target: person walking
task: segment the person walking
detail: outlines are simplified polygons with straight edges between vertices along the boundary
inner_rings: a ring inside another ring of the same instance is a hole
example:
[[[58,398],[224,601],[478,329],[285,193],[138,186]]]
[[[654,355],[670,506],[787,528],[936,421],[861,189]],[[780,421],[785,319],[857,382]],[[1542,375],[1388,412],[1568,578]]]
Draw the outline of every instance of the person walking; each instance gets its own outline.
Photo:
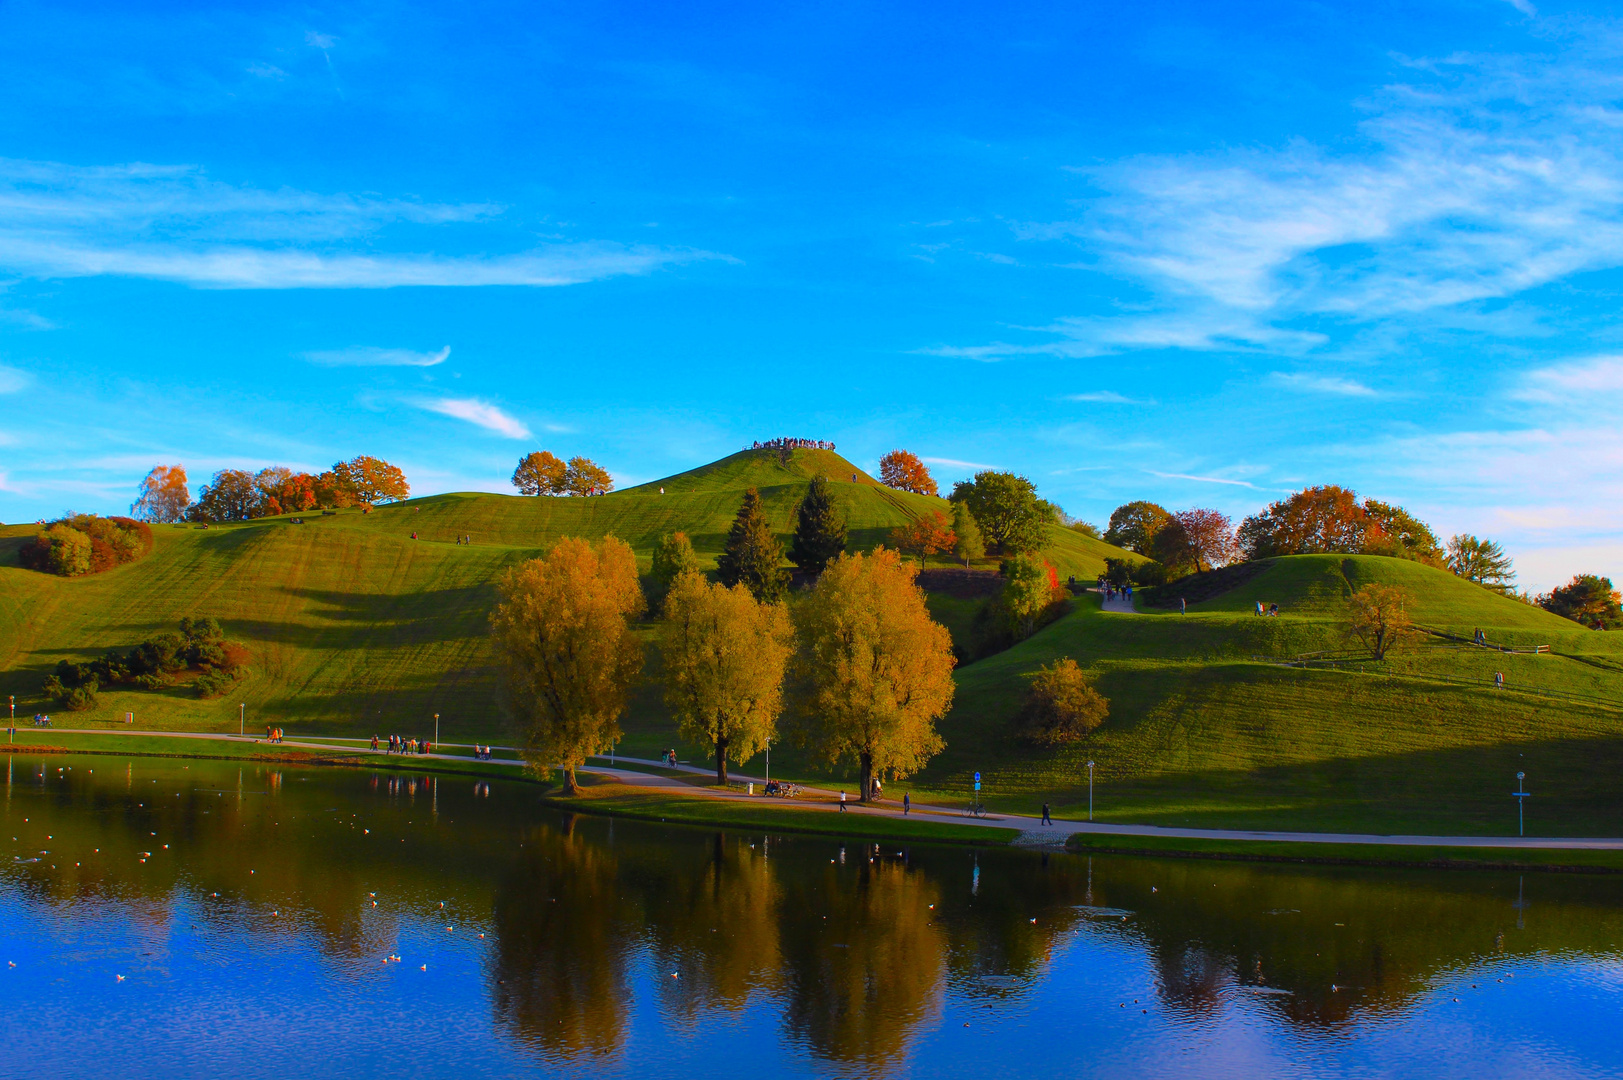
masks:
[[[846,792],[842,789],[840,793],[839,802],[839,811],[843,813],[847,811],[846,798]]]
[[[1186,614],[1187,610],[1186,603],[1186,599],[1181,597],[1180,600],[1180,614]]]
[[[1044,802],[1042,806],[1042,819],[1041,824],[1045,826],[1052,826],[1053,823],[1050,816],[1050,803]]]
[[[910,813],[910,795],[905,792],[902,802],[904,813],[904,817]]]

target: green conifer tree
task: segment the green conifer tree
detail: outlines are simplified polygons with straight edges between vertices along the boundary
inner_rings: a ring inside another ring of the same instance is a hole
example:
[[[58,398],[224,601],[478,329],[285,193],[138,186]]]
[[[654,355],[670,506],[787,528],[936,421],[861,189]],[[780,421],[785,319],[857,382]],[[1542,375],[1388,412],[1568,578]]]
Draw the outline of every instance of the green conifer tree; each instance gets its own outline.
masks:
[[[782,565],[784,558],[783,548],[774,535],[766,519],[757,490],[751,487],[746,491],[744,500],[730,530],[724,551],[717,559],[719,581],[729,587],[741,583],[760,601],[776,601],[782,598],[788,587],[789,575]]]
[[[830,485],[826,477],[819,475],[812,480],[808,493],[799,505],[794,540],[789,553],[789,559],[811,576],[820,575],[829,562],[845,551],[847,539],[847,524],[834,505]]]

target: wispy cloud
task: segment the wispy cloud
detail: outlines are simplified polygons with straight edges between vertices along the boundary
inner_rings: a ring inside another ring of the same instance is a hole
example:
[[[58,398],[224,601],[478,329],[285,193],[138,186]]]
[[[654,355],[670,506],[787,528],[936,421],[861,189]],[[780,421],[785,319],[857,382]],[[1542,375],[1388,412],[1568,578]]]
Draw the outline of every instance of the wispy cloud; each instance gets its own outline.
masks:
[[[1068,395],[1064,396],[1066,400],[1077,402],[1114,404],[1145,405],[1155,404],[1154,400],[1146,399],[1132,399],[1114,391],[1094,391]]]
[[[1623,265],[1623,157],[1614,58],[1617,40],[1599,30],[1537,56],[1456,56],[1420,62],[1399,59],[1401,79],[1360,101],[1367,114],[1358,148],[1340,151],[1296,141],[1276,148],[1137,158],[1074,170],[1103,192],[1067,221],[1025,223],[1015,230],[1019,241],[1080,245],[1089,267],[1132,280],[1151,291],[1151,311],[1055,322],[1047,342],[968,346],[963,354],[986,358],[1032,352],[1082,356],[1144,348],[1224,349],[1252,347],[1291,351],[1314,347],[1293,322],[1317,316],[1358,323],[1395,319],[1514,294],[1584,271]]]
[[[1144,470],[1150,475],[1165,479],[1175,479],[1195,482],[1234,486],[1257,490],[1257,486],[1247,481],[1218,477],[1163,472],[1152,470]]]
[[[1296,373],[1274,372],[1270,377],[1274,383],[1293,389],[1335,395],[1359,397],[1379,397],[1377,391],[1362,383],[1341,377],[1316,375],[1309,373]]]
[[[452,350],[447,346],[435,352],[421,352],[409,350],[374,347],[354,347],[345,349],[312,351],[304,353],[304,358],[314,363],[330,366],[385,366],[430,367],[439,365],[447,360]]]
[[[920,459],[926,463],[950,467],[979,470],[994,470],[999,466],[982,463],[978,463],[946,458],[925,456]]]
[[[0,394],[5,394],[17,392],[28,386],[31,380],[27,373],[15,368],[0,365]]]
[[[393,224],[432,226],[489,224],[505,209],[489,203],[446,203],[241,187],[213,181],[198,167],[137,164],[91,167],[0,159],[0,270],[32,277],[131,276],[216,288],[381,288],[401,286],[567,285],[625,274],[645,274],[666,265],[720,257],[703,251],[597,241],[558,242],[518,252],[459,256],[417,252],[377,253],[373,241],[378,230]],[[370,241],[365,254],[345,250],[345,243],[362,237]]]
[[[1593,405],[1595,395],[1615,396],[1623,393],[1623,357],[1604,356],[1528,372],[1522,385],[1513,389],[1510,394],[1514,399],[1551,404],[1564,404],[1588,407]]]
[[[471,423],[511,439],[526,439],[531,437],[531,431],[527,426],[495,405],[472,398],[427,400],[419,403],[422,408]]]

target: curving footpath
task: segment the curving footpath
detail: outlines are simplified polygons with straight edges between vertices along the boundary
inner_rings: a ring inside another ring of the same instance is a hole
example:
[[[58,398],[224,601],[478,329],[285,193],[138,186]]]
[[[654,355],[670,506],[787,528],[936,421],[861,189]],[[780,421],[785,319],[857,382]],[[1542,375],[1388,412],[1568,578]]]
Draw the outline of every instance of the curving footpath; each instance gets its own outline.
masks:
[[[1623,851],[1623,838],[1395,835],[1165,827],[1149,825],[1093,823],[1056,818],[1051,826],[1043,826],[1039,817],[990,813],[983,817],[971,817],[959,809],[912,802],[911,814],[938,819],[950,818],[955,824],[1022,830],[1016,844],[1060,845],[1072,833],[1173,839],[1494,849]],[[31,730],[78,734],[150,736],[261,744],[271,747],[367,753],[387,759],[429,760],[468,764],[474,760],[462,754],[392,755],[363,743],[357,746],[289,739],[270,745],[264,739],[216,733],[50,728]],[[578,771],[612,777],[629,785],[653,788],[678,789],[707,797],[755,802],[763,796],[694,786],[681,778],[611,765],[591,764]],[[803,809],[838,812],[839,791],[798,786],[809,797],[791,804]],[[864,804],[853,801],[847,803],[849,812],[903,817],[899,803]],[[614,761],[670,771],[670,765],[654,760],[617,756]],[[681,763],[674,771],[696,776],[711,776],[711,770]],[[736,773],[730,777],[740,784],[762,783],[762,778]],[[491,758],[489,764],[523,766],[519,758]],[[512,752],[513,747],[492,748]]]

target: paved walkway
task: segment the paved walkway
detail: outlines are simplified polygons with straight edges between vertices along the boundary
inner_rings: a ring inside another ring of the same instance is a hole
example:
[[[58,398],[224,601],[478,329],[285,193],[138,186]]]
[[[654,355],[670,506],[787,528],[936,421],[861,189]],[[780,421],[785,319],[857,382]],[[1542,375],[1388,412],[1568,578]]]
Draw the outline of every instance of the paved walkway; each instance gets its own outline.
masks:
[[[1127,614],[1139,614],[1130,600],[1119,592],[1112,598],[1107,598],[1102,590],[1098,590],[1100,597],[1102,611]]]
[[[1539,850],[1623,850],[1623,838],[1580,838],[1396,835],[1164,827],[1149,825],[1095,823],[1058,819],[1050,826],[1043,826],[1039,817],[994,812],[980,818],[968,816],[961,808],[913,802],[911,815],[970,826],[1021,830],[1017,843],[1059,845],[1072,833],[1128,837],[1364,845]],[[579,771],[609,776],[636,787],[675,789],[715,798],[754,801],[762,796],[695,786],[677,777],[618,767],[618,762],[670,771],[670,767],[656,760],[616,756],[616,765],[592,763]],[[262,738],[213,733],[108,729],[18,728],[23,731],[152,736],[262,744],[267,751],[279,748],[358,751],[388,759],[398,756],[370,750],[370,746],[288,740],[272,744]],[[838,791],[800,786],[803,796],[791,804],[803,809],[838,813]],[[849,812],[903,817],[898,800],[863,806],[852,799]],[[466,755],[402,755],[405,759],[470,764],[474,761]],[[697,776],[711,775],[714,770],[683,763],[675,771]],[[764,782],[758,777],[731,772],[730,779],[743,784]],[[492,758],[488,764],[523,765],[519,758]],[[500,747],[492,749],[512,754],[514,748]],[[606,754],[593,762],[607,762]]]

